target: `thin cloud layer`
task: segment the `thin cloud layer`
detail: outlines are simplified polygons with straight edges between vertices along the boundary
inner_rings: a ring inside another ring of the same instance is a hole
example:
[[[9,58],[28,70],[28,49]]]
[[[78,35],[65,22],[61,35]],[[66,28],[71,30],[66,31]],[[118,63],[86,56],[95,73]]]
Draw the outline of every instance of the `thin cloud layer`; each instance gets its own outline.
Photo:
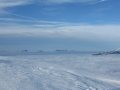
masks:
[[[106,0],[39,0],[40,2],[51,3],[55,3],[59,4],[64,3],[74,3],[78,2],[79,3],[93,3],[102,2]]]
[[[110,41],[118,41],[118,38],[120,38],[120,26],[118,25],[89,25],[64,25],[57,27],[56,28],[54,24],[54,27],[52,27],[46,28],[42,26],[40,27],[30,26],[26,26],[17,24],[13,24],[5,25],[5,28],[3,23],[2,27],[1,28],[0,26],[0,35],[3,36],[10,37],[8,36],[12,37],[10,36],[19,37],[36,37],[40,38],[38,37],[51,38],[49,37],[54,38],[73,38],[85,40],[100,40],[107,41],[105,40]],[[47,24],[46,27],[48,27]]]
[[[1,14],[5,13],[1,11],[4,11],[5,8],[18,6],[22,5],[31,4],[37,3],[35,2],[42,4],[56,4],[69,3],[77,3],[75,2],[80,3],[96,3],[106,1],[104,0],[0,0],[0,14]],[[6,14],[8,14],[7,12]]]
[[[0,8],[4,8],[17,6],[22,5],[29,4],[37,2],[42,3],[49,3],[47,4],[55,3],[53,4],[58,3],[60,3],[58,4],[63,3],[73,3],[77,2],[82,3],[86,3],[99,2],[106,1],[104,0],[0,0]]]

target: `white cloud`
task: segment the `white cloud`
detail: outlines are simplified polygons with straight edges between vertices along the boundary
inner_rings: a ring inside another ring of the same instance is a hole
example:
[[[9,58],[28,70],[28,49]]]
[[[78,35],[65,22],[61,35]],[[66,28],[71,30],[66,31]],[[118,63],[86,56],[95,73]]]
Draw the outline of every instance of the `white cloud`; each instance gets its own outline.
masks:
[[[32,1],[30,0],[0,0],[0,8],[4,8],[16,6],[21,5],[28,4],[28,2]]]
[[[58,26],[61,26],[66,24],[69,24],[64,22],[44,21],[44,20],[38,20],[34,18],[31,18],[31,17],[25,17],[25,16],[22,16],[22,17],[27,18],[28,18],[23,20],[23,19],[15,19],[15,18],[0,18],[1,23],[0,24],[4,25],[3,24],[6,25],[6,24],[10,24],[12,22],[13,23],[14,22],[14,23],[21,23],[21,22],[28,23],[30,24],[31,23],[33,26],[40,28],[39,27],[45,27],[46,29],[47,27],[58,27]],[[35,24],[33,25],[34,22]],[[21,15],[19,15],[20,17]],[[5,23],[7,23],[5,24]]]
[[[24,5],[32,3],[32,0],[0,0],[0,15],[3,14],[9,14],[5,12],[7,11],[5,9],[10,7],[21,6],[19,5]]]

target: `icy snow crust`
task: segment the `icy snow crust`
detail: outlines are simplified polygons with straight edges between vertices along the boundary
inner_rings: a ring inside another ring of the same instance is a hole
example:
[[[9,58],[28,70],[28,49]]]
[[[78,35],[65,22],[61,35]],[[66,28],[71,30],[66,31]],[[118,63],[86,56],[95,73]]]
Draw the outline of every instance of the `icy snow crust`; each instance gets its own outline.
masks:
[[[47,54],[45,55],[29,55],[9,56],[0,56],[0,90],[120,90],[120,56],[118,55],[97,56],[94,56],[90,54],[53,54],[49,55]]]

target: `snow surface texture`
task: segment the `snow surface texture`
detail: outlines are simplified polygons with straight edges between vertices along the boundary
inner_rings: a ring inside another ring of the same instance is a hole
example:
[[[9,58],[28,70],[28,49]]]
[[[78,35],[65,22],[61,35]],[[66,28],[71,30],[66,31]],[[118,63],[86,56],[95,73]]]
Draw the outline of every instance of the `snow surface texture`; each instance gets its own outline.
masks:
[[[120,90],[120,56],[118,55],[117,55],[97,56],[85,54],[63,54],[59,55],[33,55],[5,56],[0,56],[0,90]]]

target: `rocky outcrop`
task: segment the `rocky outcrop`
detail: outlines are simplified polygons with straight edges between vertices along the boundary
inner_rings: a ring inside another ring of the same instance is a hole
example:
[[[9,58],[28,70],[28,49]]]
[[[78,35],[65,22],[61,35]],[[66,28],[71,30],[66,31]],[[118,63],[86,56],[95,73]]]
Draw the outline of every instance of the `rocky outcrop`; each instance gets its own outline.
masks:
[[[115,54],[120,54],[120,49],[117,49],[117,50],[106,52],[105,52],[94,54],[92,55],[102,55]]]

